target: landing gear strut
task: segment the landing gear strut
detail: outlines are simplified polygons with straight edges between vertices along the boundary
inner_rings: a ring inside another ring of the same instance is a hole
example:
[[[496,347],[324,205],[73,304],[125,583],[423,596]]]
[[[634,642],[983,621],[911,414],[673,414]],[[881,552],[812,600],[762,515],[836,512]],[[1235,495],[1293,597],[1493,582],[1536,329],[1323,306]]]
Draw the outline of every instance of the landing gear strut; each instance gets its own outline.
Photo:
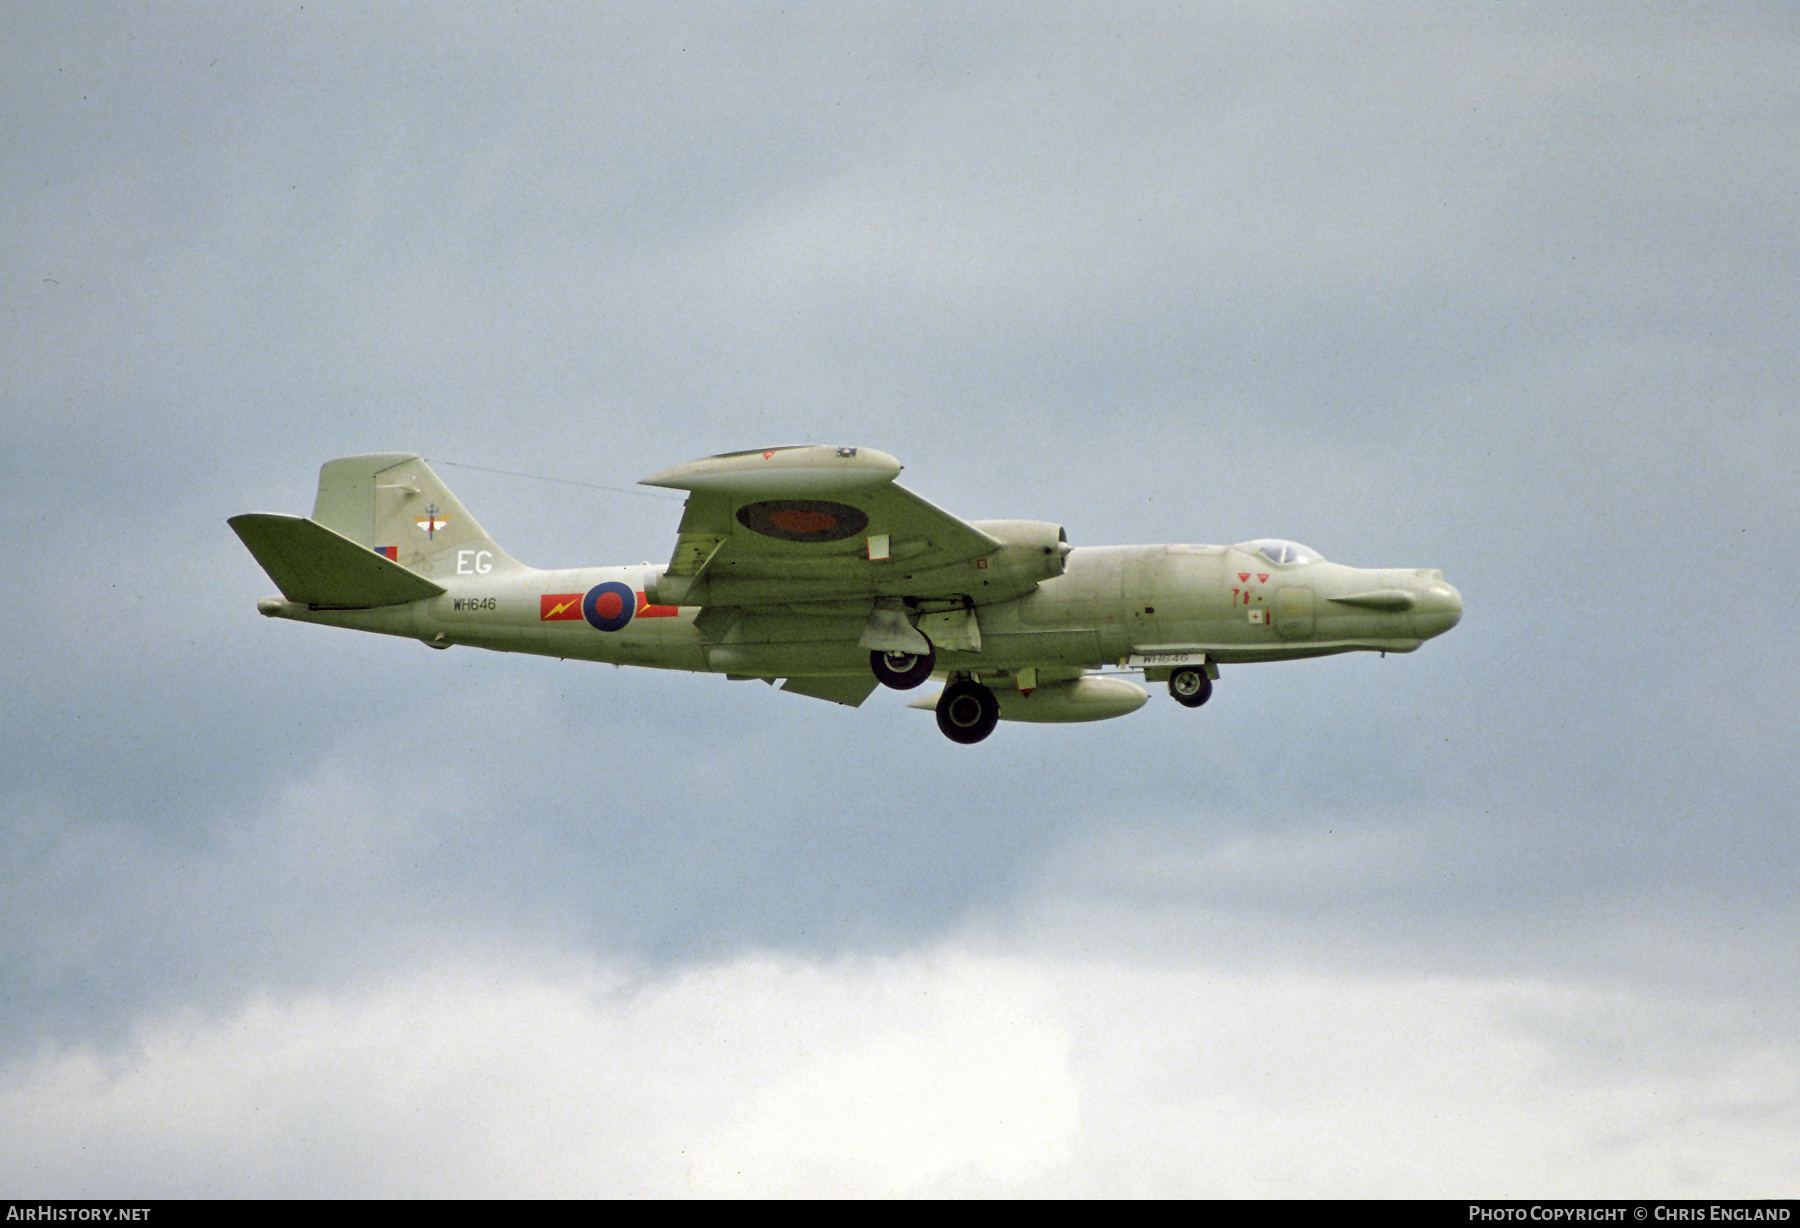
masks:
[[[1196,708],[1206,703],[1212,694],[1213,684],[1203,669],[1196,667],[1181,667],[1173,671],[1168,680],[1169,692],[1176,701],[1189,708]]]
[[[920,654],[875,650],[870,653],[871,668],[877,680],[883,685],[896,690],[907,690],[915,688],[929,678],[935,667],[935,651],[927,642],[927,652]]]
[[[954,680],[945,688],[936,705],[935,714],[940,731],[952,741],[962,744],[974,744],[986,738],[996,727],[999,716],[999,703],[992,689],[967,677]]]

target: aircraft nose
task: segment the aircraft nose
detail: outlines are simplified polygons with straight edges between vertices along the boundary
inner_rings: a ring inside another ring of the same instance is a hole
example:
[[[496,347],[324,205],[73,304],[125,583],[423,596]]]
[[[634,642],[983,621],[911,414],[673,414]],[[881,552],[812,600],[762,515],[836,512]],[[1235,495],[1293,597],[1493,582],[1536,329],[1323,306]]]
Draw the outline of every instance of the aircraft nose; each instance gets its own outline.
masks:
[[[1430,638],[1445,633],[1457,625],[1463,612],[1462,598],[1458,590],[1438,579],[1419,592],[1411,614],[1415,631],[1423,638]]]

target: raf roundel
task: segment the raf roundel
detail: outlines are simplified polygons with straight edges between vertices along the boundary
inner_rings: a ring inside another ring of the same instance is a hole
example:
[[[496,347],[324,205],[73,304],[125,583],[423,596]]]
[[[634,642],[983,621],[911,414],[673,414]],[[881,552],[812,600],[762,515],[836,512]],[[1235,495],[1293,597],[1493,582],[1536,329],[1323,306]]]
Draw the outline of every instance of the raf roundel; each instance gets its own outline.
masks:
[[[595,586],[586,593],[582,600],[582,614],[591,625],[602,632],[613,632],[623,629],[631,620],[636,611],[637,595],[633,589],[619,581],[610,581]]]

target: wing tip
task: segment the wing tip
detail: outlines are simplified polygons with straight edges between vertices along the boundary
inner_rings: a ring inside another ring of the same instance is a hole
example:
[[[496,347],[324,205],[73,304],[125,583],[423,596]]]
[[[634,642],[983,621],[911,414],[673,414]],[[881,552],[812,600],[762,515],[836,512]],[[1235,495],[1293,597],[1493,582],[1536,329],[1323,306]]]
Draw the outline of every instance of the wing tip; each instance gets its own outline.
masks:
[[[893,481],[903,467],[895,457],[875,449],[808,444],[730,452],[675,464],[639,481],[640,485],[669,489],[736,494],[786,494],[843,493],[872,488]]]

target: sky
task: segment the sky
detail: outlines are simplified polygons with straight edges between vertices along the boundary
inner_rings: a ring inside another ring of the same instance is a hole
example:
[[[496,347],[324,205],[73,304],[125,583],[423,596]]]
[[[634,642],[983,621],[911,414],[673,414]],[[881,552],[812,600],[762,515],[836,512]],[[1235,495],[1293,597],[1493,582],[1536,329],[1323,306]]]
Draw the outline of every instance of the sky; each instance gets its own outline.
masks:
[[[646,1196],[1748,1197],[1790,1195],[1800,1163],[1800,849],[1794,819],[1800,620],[1796,295],[1800,280],[1800,25],[1788,4],[97,4],[78,0],[0,13],[0,484],[10,649],[0,657],[0,1185],[11,1197]],[[272,586],[224,523],[240,511],[308,512],[320,463],[352,452],[419,451],[511,554],[544,568],[666,560],[682,504],[636,479],[711,452],[801,442],[872,446],[900,457],[907,487],[963,517],[1055,520],[1076,545],[1287,537],[1352,566],[1438,566],[1465,597],[1463,624],[1415,654],[1231,667],[1198,712],[1158,694],[1136,715],[1086,726],[1009,725],[965,748],[885,691],[854,711],[751,683],[420,645],[257,617]]]

